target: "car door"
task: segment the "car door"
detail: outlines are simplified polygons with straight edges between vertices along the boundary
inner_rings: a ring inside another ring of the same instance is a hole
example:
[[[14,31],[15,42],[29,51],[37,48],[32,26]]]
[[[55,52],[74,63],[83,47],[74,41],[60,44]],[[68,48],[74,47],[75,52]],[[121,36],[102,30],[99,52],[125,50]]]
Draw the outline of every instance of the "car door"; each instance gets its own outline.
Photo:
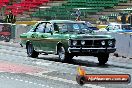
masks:
[[[56,49],[56,46],[58,42],[60,39],[59,34],[54,32],[54,29],[53,24],[52,24],[48,22],[47,21],[44,32],[43,34],[40,34],[41,38],[41,48],[43,51],[50,52],[54,53]]]
[[[50,24],[49,22],[46,22],[42,24],[44,24],[43,28],[44,26],[43,31],[44,32],[39,33],[38,36],[39,41],[38,42],[40,46],[39,50],[44,51],[50,51],[49,38],[50,40],[51,34],[50,29],[46,26]]]
[[[40,23],[33,28],[35,29],[31,30],[34,32],[31,32],[31,41],[33,44],[35,50],[41,50],[41,35],[44,34],[44,31],[46,23],[44,22],[42,22]]]

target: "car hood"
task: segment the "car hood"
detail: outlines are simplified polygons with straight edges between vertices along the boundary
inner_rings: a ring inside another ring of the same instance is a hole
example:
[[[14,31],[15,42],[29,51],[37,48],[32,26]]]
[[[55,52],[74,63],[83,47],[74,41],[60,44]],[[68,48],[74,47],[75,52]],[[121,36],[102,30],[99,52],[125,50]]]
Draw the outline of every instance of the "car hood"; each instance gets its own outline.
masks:
[[[65,37],[69,37],[69,39],[90,39],[88,40],[92,39],[90,40],[101,39],[113,39],[113,37],[109,35],[104,35],[90,34],[68,34],[66,35],[65,36]]]

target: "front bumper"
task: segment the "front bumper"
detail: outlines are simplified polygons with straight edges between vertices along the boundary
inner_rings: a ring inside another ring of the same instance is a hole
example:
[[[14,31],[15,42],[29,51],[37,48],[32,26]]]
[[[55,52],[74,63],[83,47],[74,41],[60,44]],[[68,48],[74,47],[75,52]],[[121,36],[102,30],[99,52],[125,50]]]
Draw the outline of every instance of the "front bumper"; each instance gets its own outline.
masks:
[[[116,47],[112,48],[73,48],[69,47],[68,50],[69,53],[112,53],[116,51]]]

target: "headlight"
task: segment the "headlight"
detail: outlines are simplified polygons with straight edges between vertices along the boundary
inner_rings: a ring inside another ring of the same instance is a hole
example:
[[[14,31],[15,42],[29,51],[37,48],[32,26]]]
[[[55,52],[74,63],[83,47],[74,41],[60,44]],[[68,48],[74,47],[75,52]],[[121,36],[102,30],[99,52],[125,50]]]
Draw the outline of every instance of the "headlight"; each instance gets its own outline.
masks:
[[[104,45],[105,45],[105,41],[102,41],[101,44]]]
[[[73,41],[73,45],[77,45],[77,41]]]
[[[81,44],[84,45],[85,45],[85,41],[81,41]]]
[[[114,45],[113,44],[113,43],[110,39],[108,42],[109,47],[110,46]]]

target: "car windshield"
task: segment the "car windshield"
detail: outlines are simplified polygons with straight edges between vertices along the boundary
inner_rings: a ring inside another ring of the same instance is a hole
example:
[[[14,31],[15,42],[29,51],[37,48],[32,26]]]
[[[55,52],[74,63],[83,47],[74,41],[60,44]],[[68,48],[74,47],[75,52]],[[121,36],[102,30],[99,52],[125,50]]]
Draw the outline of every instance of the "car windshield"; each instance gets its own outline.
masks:
[[[88,22],[86,23],[88,27],[92,27],[94,26],[90,23]]]
[[[88,26],[84,23],[55,23],[54,25],[55,31],[60,30],[58,31],[65,32],[80,32],[78,33],[82,32],[83,34],[84,31],[88,31],[89,30]]]

